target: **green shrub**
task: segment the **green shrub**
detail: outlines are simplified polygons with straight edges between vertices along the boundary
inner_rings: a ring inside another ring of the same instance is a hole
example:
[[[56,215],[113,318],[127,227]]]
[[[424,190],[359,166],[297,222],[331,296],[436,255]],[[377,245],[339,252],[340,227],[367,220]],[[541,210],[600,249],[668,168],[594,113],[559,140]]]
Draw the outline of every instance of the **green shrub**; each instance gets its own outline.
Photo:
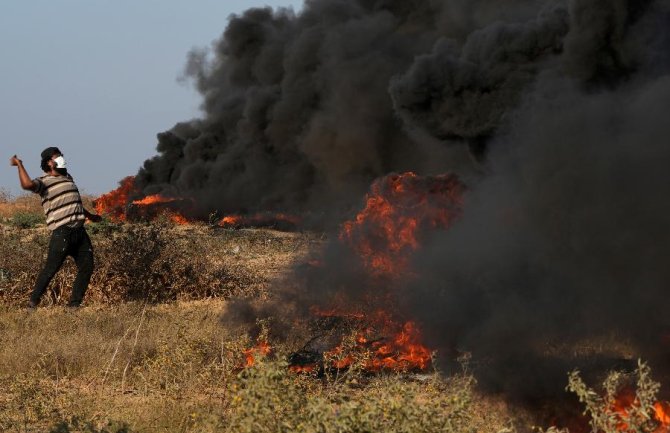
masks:
[[[11,225],[24,229],[33,228],[40,224],[43,224],[45,221],[44,215],[41,213],[32,212],[28,211],[18,211],[11,216],[9,221]]]
[[[345,384],[336,384],[319,389],[313,389],[313,381],[291,374],[283,362],[266,363],[244,370],[230,386],[231,401],[225,431],[240,433],[287,432],[333,433],[376,432],[404,433],[439,432],[445,431],[455,433],[475,431],[471,418],[472,382],[471,377],[462,377],[449,383],[435,375],[431,383],[418,383],[399,376],[382,376],[361,388],[362,377]]]
[[[569,373],[569,383],[567,389],[576,394],[585,407],[584,415],[589,414],[592,432],[614,433],[637,432],[635,433],[653,432],[657,429],[658,423],[653,416],[655,411],[654,405],[657,401],[657,394],[661,384],[652,380],[650,367],[645,363],[638,361],[638,367],[634,374],[635,382],[635,392],[634,403],[624,411],[617,410],[615,403],[617,398],[622,390],[622,386],[628,385],[625,380],[630,379],[626,374],[619,372],[611,372],[602,384],[606,395],[601,397],[597,392],[587,386],[581,378],[578,370]]]
[[[126,423],[122,423],[111,421],[102,427],[98,427],[93,423],[89,421],[84,421],[77,417],[73,417],[70,419],[59,422],[50,429],[48,433],[128,433],[132,433],[132,431]]]
[[[655,416],[655,406],[660,384],[651,379],[651,368],[645,363],[638,359],[638,367],[632,374],[615,371],[609,373],[602,385],[603,391],[599,392],[586,385],[577,369],[569,374],[568,385],[566,389],[576,394],[580,401],[585,407],[583,414],[589,416],[592,433],[649,433],[656,432],[659,426],[659,422]],[[624,391],[629,391],[628,398],[632,404],[624,408],[618,400]],[[568,429],[559,429],[551,426],[545,433],[569,433]]]
[[[123,227],[123,224],[114,222],[108,218],[104,218],[99,222],[91,223],[86,226],[87,231],[92,235],[109,235],[115,232],[121,231]]]

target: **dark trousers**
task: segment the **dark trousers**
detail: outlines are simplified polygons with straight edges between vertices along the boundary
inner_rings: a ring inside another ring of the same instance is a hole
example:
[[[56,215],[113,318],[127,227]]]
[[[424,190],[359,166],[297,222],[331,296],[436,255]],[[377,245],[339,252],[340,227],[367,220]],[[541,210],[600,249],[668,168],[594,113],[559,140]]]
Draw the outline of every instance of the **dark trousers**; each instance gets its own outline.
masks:
[[[69,304],[77,307],[82,301],[94,269],[93,250],[90,238],[83,227],[78,228],[60,227],[53,231],[49,245],[46,264],[38,277],[31,295],[31,300],[33,304],[37,305],[52,279],[60,268],[67,256],[72,256],[78,269]]]

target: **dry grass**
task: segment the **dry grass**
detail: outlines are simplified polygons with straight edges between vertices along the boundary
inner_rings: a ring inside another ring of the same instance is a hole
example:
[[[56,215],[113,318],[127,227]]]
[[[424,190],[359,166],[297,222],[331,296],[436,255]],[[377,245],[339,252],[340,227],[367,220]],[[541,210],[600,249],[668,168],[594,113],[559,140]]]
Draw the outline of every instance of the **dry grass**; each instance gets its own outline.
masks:
[[[169,431],[198,432],[215,431],[248,432],[275,431],[444,431],[442,427],[455,432],[495,432],[506,427],[509,414],[499,407],[494,411],[473,393],[470,375],[457,375],[447,378],[435,373],[422,376],[382,375],[371,377],[354,375],[345,380],[334,381],[289,373],[282,361],[292,347],[277,345],[275,361],[260,364],[257,368],[241,369],[244,359],[242,350],[250,345],[249,338],[224,328],[219,319],[227,304],[222,299],[151,305],[135,302],[87,307],[73,312],[61,307],[42,308],[31,312],[5,306],[0,311],[0,408],[0,430],[21,432],[44,431],[59,425],[67,431],[110,431]]]
[[[2,388],[10,391],[3,396],[10,409],[0,416],[0,430],[5,431],[21,423],[21,416],[28,416],[28,424],[36,428],[42,423],[48,424],[68,420],[76,416],[103,424],[110,419],[122,419],[155,431],[150,414],[167,403],[177,406],[177,401],[188,400],[182,411],[175,412],[174,407],[164,414],[160,423],[170,422],[176,417],[187,417],[189,407],[213,404],[219,401],[226,382],[242,362],[241,348],[248,343],[245,337],[228,335],[219,323],[218,317],[224,305],[222,301],[150,306],[140,303],[127,303],[115,306],[88,307],[74,312],[58,307],[39,309],[31,313],[7,307],[0,314],[1,343],[0,356]]]
[[[434,372],[423,375],[369,374],[352,370],[344,375],[317,377],[291,374],[284,364],[288,354],[298,349],[304,341],[290,336],[285,344],[274,343],[274,356],[252,369],[243,369],[243,350],[253,345],[249,335],[225,327],[221,319],[231,298],[262,299],[271,296],[270,286],[311,251],[323,245],[323,235],[311,233],[290,233],[268,230],[226,230],[205,225],[176,226],[166,219],[152,224],[92,224],[88,226],[96,252],[96,269],[82,309],[72,311],[65,308],[76,267],[69,261],[52,284],[52,294],[43,298],[44,307],[31,312],[21,309],[45,257],[49,234],[42,224],[20,225],[15,217],[23,212],[41,212],[30,197],[15,199],[0,195],[0,431],[15,432],[294,432],[499,432],[517,428],[529,430],[529,415],[506,404],[501,397],[478,395],[470,373],[445,375]],[[308,331],[295,328],[296,336]]]
[[[0,218],[4,219],[8,219],[17,213],[24,212],[41,213],[42,209],[39,197],[34,194],[27,194],[14,198],[8,191],[0,189]]]
[[[44,223],[44,217],[40,199],[37,195],[31,194],[22,195],[14,199],[7,191],[0,190],[0,221],[4,221],[12,225],[23,228],[29,228]]]

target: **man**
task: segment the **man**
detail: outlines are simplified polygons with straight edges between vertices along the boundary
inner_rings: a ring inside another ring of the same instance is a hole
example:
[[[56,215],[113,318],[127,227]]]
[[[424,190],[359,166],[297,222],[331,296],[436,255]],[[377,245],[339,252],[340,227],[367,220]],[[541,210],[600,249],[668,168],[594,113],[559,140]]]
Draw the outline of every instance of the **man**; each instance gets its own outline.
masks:
[[[38,305],[51,280],[60,268],[68,255],[74,258],[78,270],[68,307],[80,307],[94,268],[93,251],[91,242],[84,228],[86,217],[92,221],[100,221],[102,217],[91,213],[84,209],[79,191],[67,170],[67,165],[63,155],[57,147],[49,147],[41,153],[41,167],[45,174],[37,179],[31,179],[21,161],[15,154],[10,160],[10,165],[18,167],[19,180],[22,188],[40,195],[48,229],[52,232],[45,266],[37,278],[28,306],[33,309]]]

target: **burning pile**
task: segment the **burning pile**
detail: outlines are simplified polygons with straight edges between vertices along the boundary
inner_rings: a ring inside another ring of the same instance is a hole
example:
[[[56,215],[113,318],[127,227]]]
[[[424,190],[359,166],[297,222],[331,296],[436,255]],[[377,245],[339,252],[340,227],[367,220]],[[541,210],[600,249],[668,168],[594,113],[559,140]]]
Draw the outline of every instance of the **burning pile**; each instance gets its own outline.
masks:
[[[139,199],[133,198],[142,196],[141,192],[135,183],[135,177],[129,176],[120,181],[120,187],[95,199],[95,208],[98,214],[104,215],[115,222],[136,221],[152,221],[161,216],[165,216],[177,225],[184,225],[198,221],[196,209],[197,205],[193,199],[177,197],[167,197],[159,194],[149,195]],[[259,213],[250,216],[236,215],[228,215],[219,219],[217,225],[226,228],[259,227],[271,227],[288,230],[295,229],[300,223],[300,218],[291,215],[280,213]]]
[[[611,406],[611,415],[616,423],[616,430],[622,432],[635,431],[633,426],[640,424],[651,423],[653,433],[668,433],[670,430],[670,402],[657,401],[652,404],[653,413],[651,417],[647,418],[648,416],[643,409],[633,390],[629,388],[624,388],[620,392]]]
[[[329,305],[314,306],[311,310],[315,319],[314,332],[318,334],[302,349],[291,356],[291,370],[298,372],[318,371],[324,368],[345,369],[357,364],[368,371],[421,371],[430,366],[432,351],[422,344],[421,332],[416,322],[397,312],[397,301],[386,288],[395,280],[400,281],[412,274],[411,265],[412,254],[421,248],[422,239],[436,230],[445,230],[459,217],[462,197],[465,187],[454,174],[424,177],[409,172],[389,175],[374,181],[365,201],[365,207],[354,219],[343,224],[337,240],[339,246],[347,254],[354,253],[363,274],[358,280],[362,286],[354,301],[336,292]],[[315,261],[314,272],[318,273],[324,268],[342,266],[323,260]]]
[[[369,318],[362,314],[348,314],[332,312],[320,312],[315,310],[322,333],[310,341],[299,351],[290,356],[290,369],[295,372],[318,372],[325,368],[344,369],[356,366],[370,372],[385,370],[399,372],[420,371],[430,367],[432,352],[421,343],[421,335],[414,322],[410,321],[401,324],[393,320],[388,313],[381,310],[377,311]],[[338,341],[334,347],[328,347],[333,336]],[[347,334],[347,330],[354,328],[355,332]]]
[[[372,184],[370,193],[367,195],[365,208],[352,221],[344,222],[339,238],[353,250],[373,275],[399,276],[408,270],[410,257],[420,246],[420,237],[437,229],[446,229],[460,216],[461,200],[465,187],[455,175],[450,174],[431,177],[422,177],[410,172],[400,174],[392,174],[379,179]]]
[[[166,197],[159,195],[150,195],[143,198],[133,200],[133,198],[141,195],[135,184],[134,176],[128,176],[121,181],[119,187],[95,200],[95,208],[98,214],[104,215],[115,222],[134,221],[151,221],[162,215],[166,216],[176,224],[188,224],[192,219],[183,216],[193,208],[193,201],[188,199]]]
[[[567,389],[576,394],[580,402],[584,404],[585,409],[582,415],[589,415],[576,418],[568,419],[569,431],[573,433],[585,433],[589,431],[593,433],[668,433],[670,429],[670,402],[657,400],[660,384],[651,379],[651,369],[645,362],[638,360],[637,370],[633,372],[617,371],[611,371],[602,383],[603,393],[586,385],[582,379],[580,372],[576,370],[570,373]],[[556,421],[551,421],[554,426],[551,430],[556,431]]]
[[[138,192],[134,184],[134,176],[128,176],[120,181],[120,186],[116,189],[97,198],[94,204],[96,212],[101,215],[104,215],[116,222],[126,221],[127,206],[130,200],[130,197],[136,195]]]
[[[128,208],[127,215],[130,220],[137,220],[150,221],[155,219],[161,215],[168,217],[174,223],[180,225],[185,225],[192,221],[183,214],[190,213],[193,206],[193,201],[186,199],[164,197],[160,195],[151,195],[141,199],[132,201]]]
[[[243,353],[245,360],[244,367],[250,367],[256,365],[256,359],[266,357],[272,352],[272,348],[265,338],[259,338],[256,346],[244,350]]]

